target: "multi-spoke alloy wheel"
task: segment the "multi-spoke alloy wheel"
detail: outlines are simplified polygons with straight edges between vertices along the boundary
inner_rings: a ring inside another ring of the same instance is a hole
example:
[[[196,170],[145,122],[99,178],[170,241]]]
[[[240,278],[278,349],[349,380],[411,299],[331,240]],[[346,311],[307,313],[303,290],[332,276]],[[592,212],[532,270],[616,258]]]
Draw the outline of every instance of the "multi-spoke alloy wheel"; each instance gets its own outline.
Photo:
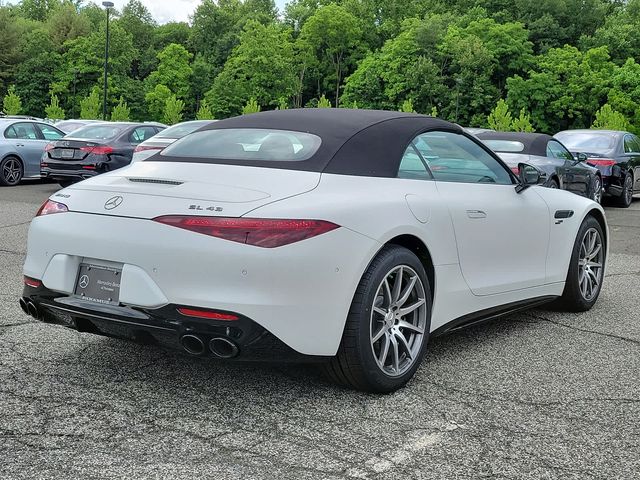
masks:
[[[598,293],[602,277],[603,261],[603,246],[600,233],[594,228],[590,228],[584,235],[581,243],[578,266],[578,280],[581,294],[586,301],[591,301]]]
[[[606,238],[603,227],[593,215],[588,215],[582,223],[577,232],[563,294],[554,304],[561,309],[576,312],[587,311],[593,307],[601,291],[603,283],[607,249],[606,244]]]
[[[426,303],[424,286],[417,273],[410,267],[406,265],[400,265],[389,271],[380,285],[376,294],[371,311],[370,337],[371,345],[378,367],[386,374],[390,376],[400,376],[409,369],[417,357],[422,345],[426,322]]]
[[[22,165],[18,159],[13,157],[9,157],[0,163],[0,180],[2,184],[9,186],[13,186],[18,184],[22,178]]]
[[[424,357],[429,336],[432,300],[428,276],[424,265],[413,251],[398,245],[386,245],[374,258],[360,280],[347,317],[343,335],[336,356],[323,366],[326,374],[335,382],[368,392],[392,392],[403,386],[412,378]]]

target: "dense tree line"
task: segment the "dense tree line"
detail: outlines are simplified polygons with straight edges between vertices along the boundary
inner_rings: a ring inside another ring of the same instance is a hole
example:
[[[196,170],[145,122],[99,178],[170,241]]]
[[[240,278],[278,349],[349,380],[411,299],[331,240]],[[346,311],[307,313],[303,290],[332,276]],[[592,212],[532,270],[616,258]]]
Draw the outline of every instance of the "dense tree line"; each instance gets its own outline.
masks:
[[[312,0],[292,0],[280,14],[272,0],[202,0],[189,23],[157,24],[139,0],[132,0],[112,18],[109,68],[108,111],[113,118],[150,119],[172,122],[190,118],[221,118],[256,110],[311,106],[398,109],[434,114],[467,126],[496,125],[513,129],[553,132],[565,128],[588,127],[607,118],[640,126],[640,0]],[[15,5],[0,6],[0,95],[13,111],[39,116],[96,117],[101,111],[105,21],[105,10],[82,0],[23,0]]]

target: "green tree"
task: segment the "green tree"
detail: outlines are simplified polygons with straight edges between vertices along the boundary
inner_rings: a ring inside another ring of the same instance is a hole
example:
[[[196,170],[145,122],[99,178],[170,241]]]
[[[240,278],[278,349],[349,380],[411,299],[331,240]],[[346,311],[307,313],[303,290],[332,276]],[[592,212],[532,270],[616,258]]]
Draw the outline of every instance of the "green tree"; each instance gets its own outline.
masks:
[[[242,109],[242,114],[245,115],[255,113],[257,113],[261,111],[261,107],[260,106],[257,102],[255,98],[251,98],[245,105]]]
[[[89,95],[80,101],[80,119],[99,119],[101,115],[101,109],[100,90],[98,87],[94,87]]]
[[[410,113],[417,113],[414,108],[413,101],[410,99],[406,99],[408,100],[404,100],[401,106],[399,111],[401,112]]]
[[[111,121],[130,121],[130,113],[131,111],[123,97],[121,96],[117,105],[113,109],[111,113]]]
[[[150,74],[147,81],[151,90],[156,86],[161,84],[167,87],[176,94],[177,98],[184,100],[188,98],[190,90],[191,77],[193,73],[190,63],[193,55],[186,50],[182,45],[174,44],[170,44],[161,51],[157,56],[159,61],[158,68]]]
[[[148,107],[148,111],[152,119],[159,121],[163,119],[166,109],[167,102],[172,96],[172,92],[164,85],[156,85],[156,87],[145,95],[145,99]]]
[[[196,114],[196,119],[199,120],[211,120],[215,119],[215,117],[212,112],[210,108],[205,100],[204,99],[201,103],[199,108]]]
[[[630,124],[623,114],[613,109],[609,104],[605,104],[595,113],[595,120],[592,126],[593,129],[610,130],[615,130],[628,131],[630,128]]]
[[[285,110],[289,108],[289,104],[286,98],[285,97],[281,97],[278,101],[278,105],[276,108],[279,110]]]
[[[335,4],[330,4],[318,9],[305,23],[301,31],[301,37],[309,43],[315,50],[320,71],[324,70],[325,77],[330,72],[334,80],[335,106],[339,106],[341,85],[344,76],[349,73],[350,68],[358,58],[361,52],[361,45],[362,33],[358,19],[343,7]],[[325,66],[328,60],[329,69]]]
[[[331,108],[332,106],[330,101],[326,98],[324,94],[319,98],[319,99],[317,103],[317,108]]]
[[[3,110],[6,115],[16,115],[20,113],[22,109],[22,103],[20,97],[16,93],[16,88],[13,84],[9,89],[3,100]]]
[[[293,45],[288,31],[283,31],[276,25],[265,26],[255,21],[249,21],[241,35],[239,44],[234,50],[221,72],[215,79],[212,87],[206,95],[206,99],[216,117],[223,118],[241,113],[243,106],[249,98],[254,98],[261,107],[276,107],[280,98],[291,98],[296,90],[296,73],[291,69],[294,62]]]
[[[430,116],[436,118],[438,117],[438,110],[436,106],[433,106],[430,112]]]
[[[166,101],[165,106],[163,119],[165,124],[172,125],[180,123],[183,119],[184,102],[172,94]]]
[[[65,111],[60,107],[59,102],[58,96],[52,93],[50,103],[45,109],[46,115],[48,119],[53,120],[61,120],[65,119]]]
[[[487,118],[487,121],[490,128],[499,131],[511,131],[513,120],[507,104],[503,99],[500,99],[495,108],[491,112]]]
[[[530,119],[530,115],[526,113],[525,108],[521,109],[518,117],[514,119],[511,125],[511,130],[517,132],[524,132],[528,133],[535,132],[535,130],[532,125]]]

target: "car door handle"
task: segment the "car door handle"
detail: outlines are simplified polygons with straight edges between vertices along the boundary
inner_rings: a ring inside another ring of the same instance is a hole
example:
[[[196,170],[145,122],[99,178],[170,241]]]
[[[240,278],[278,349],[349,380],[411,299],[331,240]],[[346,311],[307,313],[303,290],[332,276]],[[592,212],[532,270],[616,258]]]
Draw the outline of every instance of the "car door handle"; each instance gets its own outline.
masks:
[[[24,144],[16,144],[17,147],[24,147]]]
[[[467,210],[467,215],[469,218],[476,219],[486,218],[486,216],[487,216],[485,212],[480,210]]]

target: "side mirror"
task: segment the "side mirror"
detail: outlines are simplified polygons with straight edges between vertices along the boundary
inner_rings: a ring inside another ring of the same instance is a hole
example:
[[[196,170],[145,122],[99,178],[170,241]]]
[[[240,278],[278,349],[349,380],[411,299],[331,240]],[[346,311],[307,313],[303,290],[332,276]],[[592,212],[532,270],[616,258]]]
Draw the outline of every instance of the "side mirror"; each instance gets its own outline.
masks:
[[[575,157],[578,162],[586,162],[588,159],[588,157],[586,153],[581,153],[583,152],[576,154]]]
[[[519,163],[518,167],[519,173],[519,182],[516,188],[516,192],[520,193],[531,186],[533,186],[545,183],[547,179],[547,174],[535,166],[524,163]]]

